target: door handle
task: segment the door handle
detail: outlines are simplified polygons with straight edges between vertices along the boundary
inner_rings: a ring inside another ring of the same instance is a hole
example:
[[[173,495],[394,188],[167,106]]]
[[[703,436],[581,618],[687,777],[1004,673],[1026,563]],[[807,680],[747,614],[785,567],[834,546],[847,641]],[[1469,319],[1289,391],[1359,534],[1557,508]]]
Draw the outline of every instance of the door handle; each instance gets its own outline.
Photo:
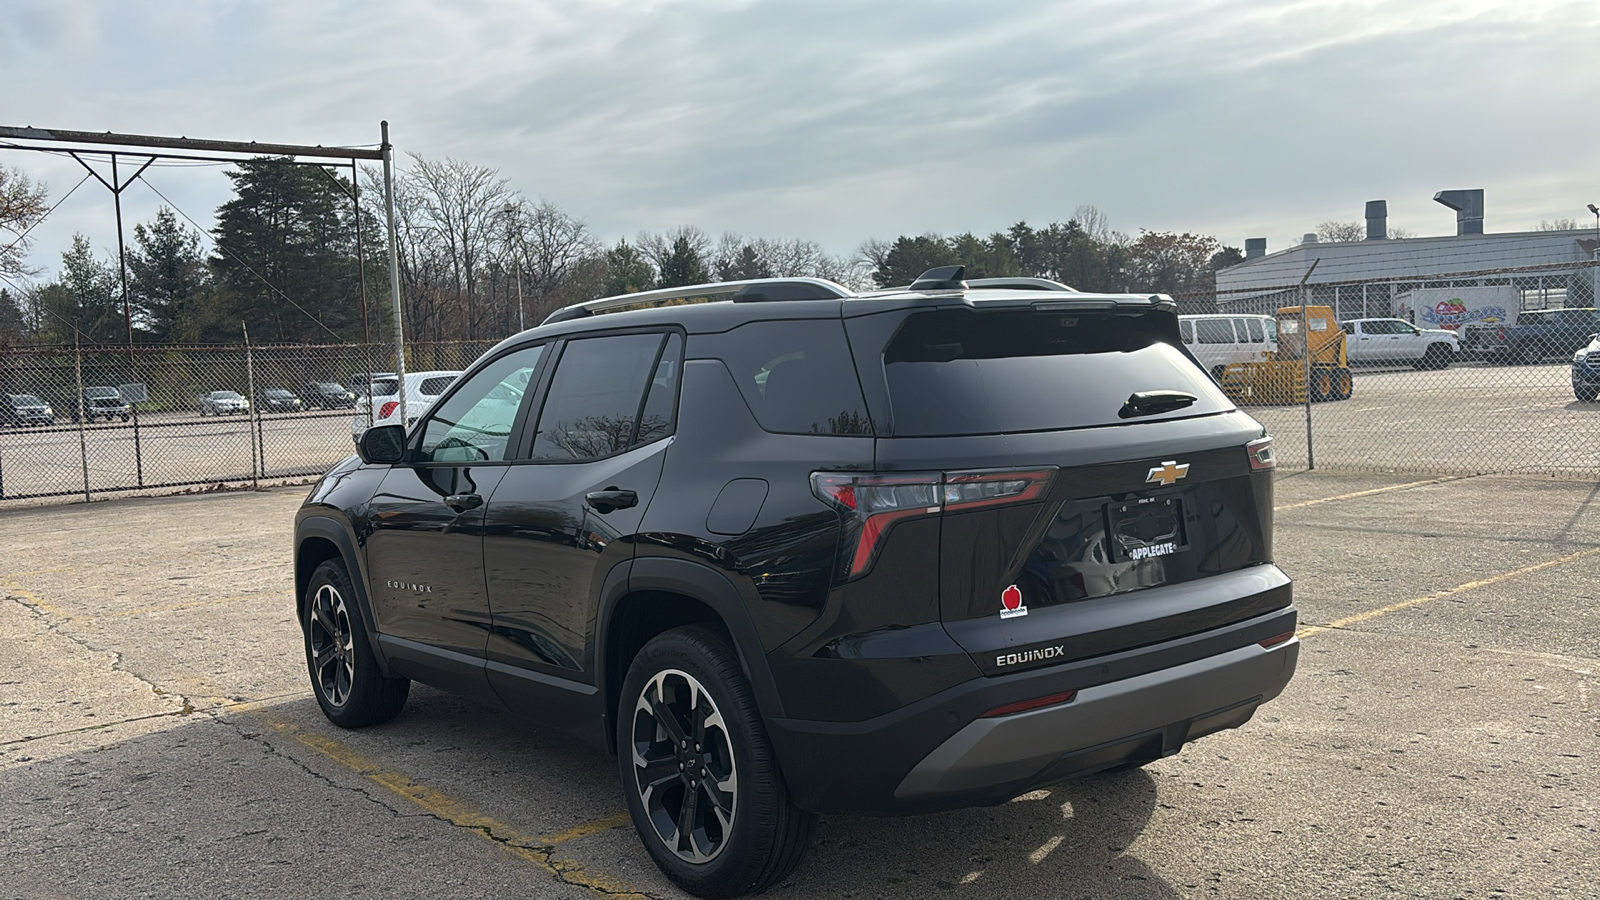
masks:
[[[480,495],[472,493],[454,494],[445,497],[443,502],[457,513],[464,513],[482,505],[483,500]]]
[[[634,491],[618,489],[614,487],[610,487],[603,490],[586,493],[585,499],[588,505],[603,514],[617,510],[631,508],[637,505],[638,501],[637,495]]]

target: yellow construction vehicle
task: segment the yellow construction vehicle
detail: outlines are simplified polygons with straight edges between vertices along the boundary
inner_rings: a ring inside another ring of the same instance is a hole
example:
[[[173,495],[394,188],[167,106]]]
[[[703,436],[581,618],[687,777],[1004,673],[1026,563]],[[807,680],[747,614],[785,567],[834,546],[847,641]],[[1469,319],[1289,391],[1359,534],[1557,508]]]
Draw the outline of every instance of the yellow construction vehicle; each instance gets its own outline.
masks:
[[[1308,396],[1312,401],[1343,400],[1351,396],[1353,386],[1346,353],[1345,333],[1335,319],[1332,308],[1325,306],[1296,306],[1277,309],[1277,350],[1266,354],[1266,361],[1228,365],[1224,371],[1220,383],[1226,393],[1238,402],[1265,404],[1305,403]],[[1305,361],[1309,342],[1310,365]]]

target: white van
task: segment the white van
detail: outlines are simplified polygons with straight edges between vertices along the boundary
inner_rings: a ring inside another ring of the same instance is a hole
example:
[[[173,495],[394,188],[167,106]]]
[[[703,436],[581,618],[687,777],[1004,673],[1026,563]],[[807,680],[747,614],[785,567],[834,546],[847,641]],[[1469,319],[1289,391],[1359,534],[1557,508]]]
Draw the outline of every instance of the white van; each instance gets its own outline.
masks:
[[[1269,315],[1197,314],[1179,316],[1180,333],[1185,346],[1214,378],[1220,381],[1224,368],[1230,364],[1263,361],[1268,351],[1277,351],[1277,335],[1276,320]]]

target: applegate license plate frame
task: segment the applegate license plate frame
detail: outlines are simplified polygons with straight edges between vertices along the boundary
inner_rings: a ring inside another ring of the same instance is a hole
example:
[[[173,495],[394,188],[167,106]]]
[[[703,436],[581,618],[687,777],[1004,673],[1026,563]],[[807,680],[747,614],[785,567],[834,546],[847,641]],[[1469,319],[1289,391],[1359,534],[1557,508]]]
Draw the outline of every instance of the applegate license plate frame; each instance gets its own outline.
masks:
[[[1112,560],[1118,562],[1142,561],[1176,554],[1188,548],[1184,514],[1184,499],[1180,494],[1106,503],[1105,509],[1108,550]]]

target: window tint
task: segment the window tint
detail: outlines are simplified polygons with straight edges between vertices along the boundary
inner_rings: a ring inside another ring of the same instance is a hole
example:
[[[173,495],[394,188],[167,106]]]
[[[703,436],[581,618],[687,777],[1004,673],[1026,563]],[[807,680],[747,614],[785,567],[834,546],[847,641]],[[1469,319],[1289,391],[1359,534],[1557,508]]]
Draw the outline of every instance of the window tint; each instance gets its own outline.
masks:
[[[454,381],[457,376],[452,375],[448,376],[436,376],[424,379],[420,383],[419,390],[422,395],[433,397],[442,395]]]
[[[540,417],[532,451],[532,459],[563,461],[597,459],[625,450],[633,443],[635,428],[647,387],[652,387],[664,336],[658,333],[607,336],[569,341],[563,349]]]
[[[656,368],[640,418],[635,444],[643,444],[670,435],[673,430],[679,379],[682,365],[683,339],[681,335],[671,334]]]
[[[719,337],[714,346],[729,369],[762,429],[773,433],[865,435],[873,434],[841,320],[769,321],[746,324]]]
[[[1188,344],[1194,343],[1194,329],[1193,322],[1189,320],[1180,320],[1180,332],[1183,343]]]
[[[1197,339],[1200,344],[1220,344],[1235,343],[1235,338],[1231,321],[1227,319],[1200,319],[1195,321]]]
[[[1172,343],[1176,336],[1171,315],[1163,312],[1129,315],[946,311],[912,313],[883,353],[897,436],[965,435],[1054,430],[1204,415],[1234,408],[1217,386]],[[1172,389],[1196,395],[1198,401],[1174,412],[1125,420],[1118,415],[1130,393]]]
[[[541,345],[516,351],[496,360],[477,372],[457,391],[430,414],[420,448],[420,458],[432,462],[469,463],[505,459],[507,444],[516,416],[545,347]]]
[[[398,384],[398,380],[393,378],[379,379],[372,382],[372,394],[375,396],[391,396],[397,394]]]
[[[1244,321],[1248,330],[1249,340],[1254,343],[1265,343],[1265,333],[1262,319],[1251,318]]]

